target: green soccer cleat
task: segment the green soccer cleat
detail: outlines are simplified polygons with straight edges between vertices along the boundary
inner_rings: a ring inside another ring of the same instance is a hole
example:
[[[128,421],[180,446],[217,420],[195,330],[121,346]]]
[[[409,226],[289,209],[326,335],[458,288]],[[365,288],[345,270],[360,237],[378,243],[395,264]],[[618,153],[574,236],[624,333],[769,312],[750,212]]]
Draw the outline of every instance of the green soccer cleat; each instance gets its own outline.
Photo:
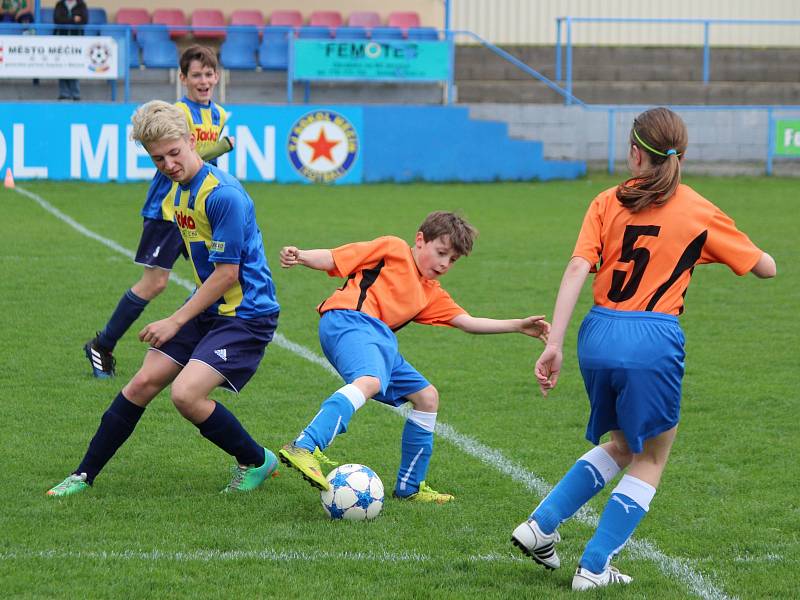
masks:
[[[430,488],[424,480],[420,484],[418,491],[408,496],[400,496],[395,492],[393,497],[403,500],[414,502],[435,503],[440,505],[455,500],[454,496],[450,494],[441,493]]]
[[[46,492],[46,496],[57,497],[66,497],[81,492],[90,487],[86,481],[87,477],[86,473],[79,474],[71,474],[63,481]]]
[[[315,449],[314,453],[290,443],[283,446],[279,451],[280,460],[286,465],[299,471],[307,482],[314,487],[321,490],[330,490],[330,484],[322,473],[320,463],[321,461],[330,464],[336,464],[328,460],[319,449]]]
[[[232,470],[232,478],[229,484],[220,493],[243,492],[251,491],[262,485],[267,478],[276,474],[278,463],[276,456],[269,450],[265,448],[265,461],[260,467],[236,465]]]

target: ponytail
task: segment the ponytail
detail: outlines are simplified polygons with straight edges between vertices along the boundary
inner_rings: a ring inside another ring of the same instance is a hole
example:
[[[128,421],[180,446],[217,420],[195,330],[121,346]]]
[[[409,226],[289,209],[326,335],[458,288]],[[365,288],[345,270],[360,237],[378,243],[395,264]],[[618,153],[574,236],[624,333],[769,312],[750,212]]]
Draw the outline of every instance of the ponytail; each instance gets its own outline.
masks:
[[[616,196],[622,205],[634,213],[638,212],[652,205],[657,206],[663,205],[674,195],[681,180],[681,171],[680,158],[684,154],[688,141],[688,136],[685,124],[677,114],[666,108],[656,108],[643,113],[634,120],[630,138],[631,145],[635,145],[642,151],[647,153],[652,167],[635,177],[629,178],[617,187]]]

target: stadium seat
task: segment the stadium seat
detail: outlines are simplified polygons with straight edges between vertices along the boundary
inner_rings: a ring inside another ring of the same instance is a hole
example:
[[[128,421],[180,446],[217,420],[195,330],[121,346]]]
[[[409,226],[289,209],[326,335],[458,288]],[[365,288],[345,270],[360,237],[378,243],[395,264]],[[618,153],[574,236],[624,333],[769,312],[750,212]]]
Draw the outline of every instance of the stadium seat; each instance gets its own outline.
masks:
[[[297,33],[298,38],[309,39],[328,39],[332,37],[335,30],[325,26],[319,26],[305,25],[298,28]]]
[[[429,40],[434,41],[439,40],[439,35],[437,30],[432,27],[419,27],[417,28],[409,28],[407,32],[407,38],[410,40]]]
[[[153,42],[142,46],[142,62],[146,68],[176,68],[178,64],[178,50],[176,44],[171,40],[162,40]]]
[[[103,8],[88,8],[88,19],[87,26],[85,29],[85,35],[93,36],[100,35],[103,33],[100,29],[90,27],[90,25],[106,25],[108,22],[106,10]]]
[[[53,20],[54,8],[50,8],[40,7],[40,22],[46,24],[52,24]]]
[[[337,39],[368,39],[369,36],[368,31],[365,27],[352,27],[349,26],[345,27],[340,27],[335,30],[335,35]]]
[[[147,25],[139,28],[136,34],[136,41],[143,47],[153,43],[158,43],[170,41],[169,29],[164,25]]]
[[[139,68],[141,63],[140,58],[140,53],[141,49],[139,45],[136,40],[130,39],[130,53],[128,62],[129,68]]]
[[[170,37],[175,38],[185,36],[190,32],[185,28],[188,24],[185,13],[180,9],[154,9],[152,17],[152,24],[162,24],[168,26],[170,33]]]
[[[135,34],[138,25],[149,25],[151,21],[150,15],[146,9],[136,8],[121,8],[116,12],[115,21],[118,24],[126,24],[132,26],[132,32]]]
[[[288,38],[292,33],[291,27],[279,27],[267,26],[264,30],[263,39],[258,51],[258,61],[260,66],[266,70],[286,70],[288,66]]]
[[[388,27],[397,27],[403,30],[404,37],[409,28],[418,28],[421,24],[419,14],[415,12],[391,12],[387,22]]]
[[[379,14],[377,12],[369,11],[357,11],[350,14],[347,21],[347,26],[352,27],[364,27],[368,29],[380,26],[381,23]]]
[[[260,28],[264,26],[265,22],[263,13],[259,10],[243,10],[235,10],[231,13],[230,20],[230,25],[235,26],[255,26]]]
[[[221,45],[220,52],[220,60],[221,64],[224,68],[238,70],[255,70],[257,67],[256,52],[258,46],[256,33],[256,44],[252,45],[228,39]]]
[[[225,18],[221,10],[214,9],[199,9],[192,12],[191,23],[193,30],[193,34],[195,38],[215,39],[225,39],[227,33],[223,30],[196,30],[195,27],[226,27]]]
[[[325,26],[335,29],[343,24],[342,14],[337,11],[313,11],[310,16],[309,25],[314,26]]]
[[[239,25],[237,26],[232,26],[228,28],[226,41],[241,46],[246,46],[251,48],[255,52],[259,44],[260,36],[258,27],[254,26],[245,26]]]
[[[276,10],[271,13],[269,23],[274,26],[280,26],[297,27],[303,24],[303,17],[299,10]]]
[[[397,27],[376,27],[371,30],[371,38],[378,40],[391,40],[404,39],[403,31]]]

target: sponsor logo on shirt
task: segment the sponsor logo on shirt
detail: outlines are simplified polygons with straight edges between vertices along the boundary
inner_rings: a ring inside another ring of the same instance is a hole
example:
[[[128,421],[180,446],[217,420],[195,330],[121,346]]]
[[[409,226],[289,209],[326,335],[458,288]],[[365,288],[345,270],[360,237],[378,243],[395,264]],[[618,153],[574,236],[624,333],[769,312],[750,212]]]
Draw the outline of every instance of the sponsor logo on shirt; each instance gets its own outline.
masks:
[[[212,241],[210,246],[210,250],[214,252],[219,252],[221,253],[225,251],[225,242],[223,241]]]

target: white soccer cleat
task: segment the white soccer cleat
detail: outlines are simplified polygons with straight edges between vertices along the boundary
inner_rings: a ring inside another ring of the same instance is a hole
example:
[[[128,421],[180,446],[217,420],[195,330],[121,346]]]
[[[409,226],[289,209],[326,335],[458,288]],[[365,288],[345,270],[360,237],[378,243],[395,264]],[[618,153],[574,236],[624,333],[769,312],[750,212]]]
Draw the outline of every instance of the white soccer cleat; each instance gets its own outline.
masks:
[[[551,534],[546,534],[542,532],[536,521],[531,519],[522,523],[513,531],[511,541],[518,548],[537,563],[548,569],[556,569],[560,567],[560,560],[555,550],[555,543],[562,541],[560,535],[557,530]]]
[[[620,573],[618,569],[611,567],[606,568],[602,573],[596,574],[579,566],[573,578],[572,587],[573,591],[583,591],[615,584],[628,584],[633,580],[630,576]]]

